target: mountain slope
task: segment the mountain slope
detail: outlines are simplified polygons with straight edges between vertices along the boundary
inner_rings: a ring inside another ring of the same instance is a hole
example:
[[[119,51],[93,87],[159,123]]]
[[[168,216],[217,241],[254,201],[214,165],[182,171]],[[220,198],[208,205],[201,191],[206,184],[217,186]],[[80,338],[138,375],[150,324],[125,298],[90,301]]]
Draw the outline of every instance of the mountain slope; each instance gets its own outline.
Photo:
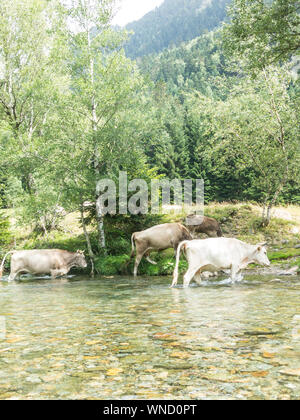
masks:
[[[165,0],[162,5],[146,15],[138,21],[130,23],[125,27],[129,31],[133,31],[134,33],[125,47],[126,55],[132,58],[135,58],[153,53],[157,53],[168,47],[180,44],[181,42],[190,40],[217,27],[226,18],[226,6],[232,0]]]

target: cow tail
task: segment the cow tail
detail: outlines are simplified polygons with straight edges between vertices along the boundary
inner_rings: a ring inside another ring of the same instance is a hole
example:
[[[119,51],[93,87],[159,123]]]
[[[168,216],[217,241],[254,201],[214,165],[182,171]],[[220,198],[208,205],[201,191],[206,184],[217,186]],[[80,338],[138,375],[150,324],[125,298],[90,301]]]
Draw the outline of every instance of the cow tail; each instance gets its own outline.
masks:
[[[126,270],[129,265],[133,256],[134,256],[135,250],[135,242],[134,244],[135,238],[135,233],[133,233],[131,237],[131,241],[132,249],[129,260],[127,261],[125,265],[125,268]]]
[[[130,257],[131,259],[134,255],[135,251],[135,233],[133,233],[131,237],[132,252],[131,253]]]
[[[0,278],[2,278],[3,270],[5,262],[5,261],[8,255],[13,253],[16,251],[11,251],[7,252],[2,261],[0,268]]]
[[[178,279],[178,271],[180,256],[181,248],[189,241],[182,241],[179,245],[177,249],[176,260],[175,268],[173,274],[173,284],[176,284]]]

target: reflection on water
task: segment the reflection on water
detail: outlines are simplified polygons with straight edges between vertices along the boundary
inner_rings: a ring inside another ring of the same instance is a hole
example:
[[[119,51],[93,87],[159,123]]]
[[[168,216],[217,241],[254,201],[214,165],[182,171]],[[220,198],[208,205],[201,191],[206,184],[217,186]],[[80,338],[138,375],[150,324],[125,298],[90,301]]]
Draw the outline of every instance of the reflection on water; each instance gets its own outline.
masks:
[[[247,275],[243,282],[233,285],[206,282],[200,287],[169,289],[170,278],[147,278],[117,277],[112,279],[79,277],[54,280],[27,280],[12,284],[0,281],[0,318],[7,331],[0,333],[0,399],[173,399],[300,399],[300,277],[292,277],[274,281],[272,277]]]

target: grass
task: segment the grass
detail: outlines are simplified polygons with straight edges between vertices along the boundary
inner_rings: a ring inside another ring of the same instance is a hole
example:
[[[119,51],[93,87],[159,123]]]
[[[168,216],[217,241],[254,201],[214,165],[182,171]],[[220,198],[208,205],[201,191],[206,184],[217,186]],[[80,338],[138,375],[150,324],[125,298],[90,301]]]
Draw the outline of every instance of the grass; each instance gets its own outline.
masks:
[[[300,256],[300,250],[292,247],[300,243],[300,213],[300,206],[275,207],[274,212],[284,218],[273,217],[267,228],[261,227],[261,208],[255,204],[249,203],[209,203],[205,208],[205,215],[214,218],[220,222],[224,237],[234,237],[252,244],[268,241],[269,249],[268,255],[272,263],[290,262],[295,265],[295,258]],[[79,213],[73,213],[67,215],[62,222],[60,230],[49,233],[48,237],[33,234],[28,227],[24,228],[16,225],[13,213],[10,209],[7,213],[11,221],[11,232],[14,239],[2,249],[2,254],[11,249],[58,248],[76,252],[79,248],[87,254],[85,238],[79,220]],[[108,253],[108,257],[100,256],[96,258],[95,265],[98,273],[105,275],[128,274],[133,272],[133,261],[127,266],[131,249],[130,237],[132,232],[149,227],[140,220],[127,218],[129,220],[118,220],[117,224],[111,219],[106,220],[106,230]],[[157,253],[153,253],[151,258],[157,261],[157,265],[152,265],[143,259],[139,267],[139,273],[147,275],[171,275],[173,271],[175,262],[173,250]],[[186,214],[171,214],[163,215],[160,220],[149,218],[147,223],[151,225],[160,223],[175,222],[184,222]],[[94,226],[89,227],[92,245],[95,253],[99,253],[96,230]],[[183,258],[180,263],[180,271],[186,270],[186,263]],[[300,257],[296,262],[300,268]],[[205,234],[199,237],[206,238]]]
[[[295,257],[300,257],[300,249],[297,249],[287,248],[282,250],[276,251],[272,251],[268,253],[268,258],[269,256],[270,261],[285,260]]]

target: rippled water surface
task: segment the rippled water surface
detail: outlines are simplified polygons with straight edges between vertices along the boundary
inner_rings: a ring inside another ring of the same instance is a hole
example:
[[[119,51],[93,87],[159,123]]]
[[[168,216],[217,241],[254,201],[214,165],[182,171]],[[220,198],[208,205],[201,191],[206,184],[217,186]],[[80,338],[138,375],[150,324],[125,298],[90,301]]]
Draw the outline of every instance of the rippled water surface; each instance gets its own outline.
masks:
[[[0,399],[212,399],[300,399],[300,277],[275,278],[268,276],[247,275],[243,282],[233,285],[210,281],[199,287],[169,289],[171,278],[147,278],[117,277],[110,279],[100,277],[93,280],[86,277],[52,280],[25,280],[12,284],[0,281]]]

